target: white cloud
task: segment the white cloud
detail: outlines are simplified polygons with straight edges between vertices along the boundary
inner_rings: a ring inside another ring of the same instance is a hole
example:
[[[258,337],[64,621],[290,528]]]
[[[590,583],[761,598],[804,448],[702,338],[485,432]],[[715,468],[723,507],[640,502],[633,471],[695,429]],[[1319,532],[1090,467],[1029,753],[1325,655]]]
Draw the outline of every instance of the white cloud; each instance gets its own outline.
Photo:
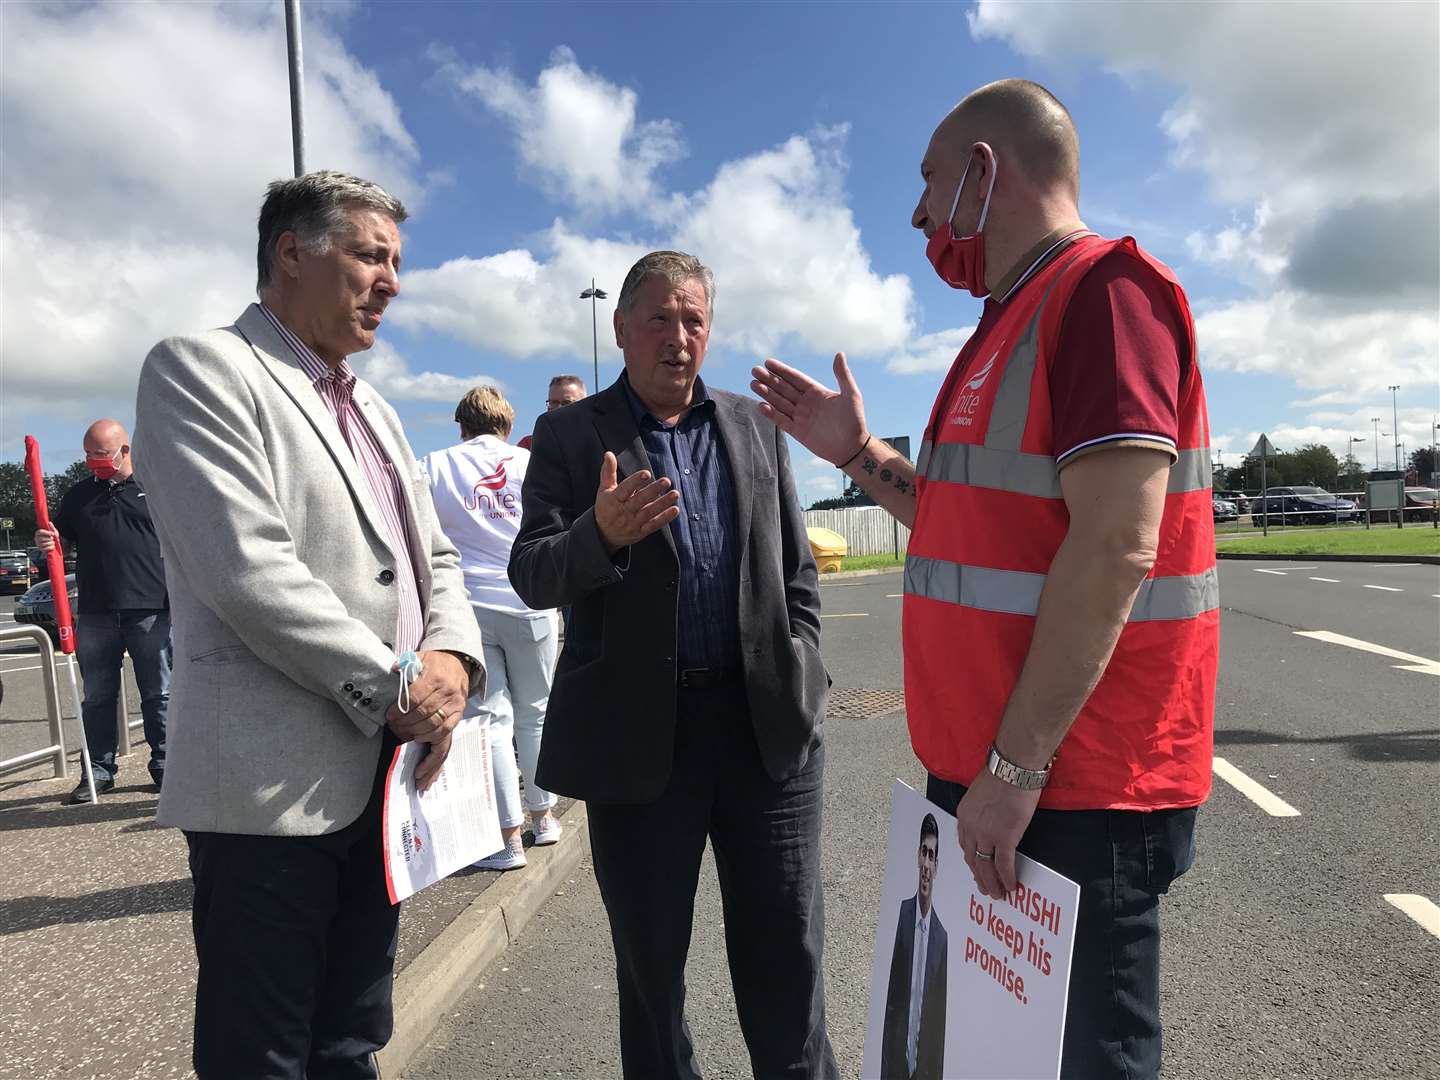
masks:
[[[431,371],[412,373],[406,360],[386,342],[378,341],[370,351],[350,357],[351,363],[357,374],[368,382],[385,398],[395,400],[444,402],[453,404],[476,386],[485,385],[500,387],[500,383],[490,376],[476,375],[467,377]]]
[[[1237,221],[1195,233],[1187,240],[1192,255],[1250,285],[1257,294],[1199,317],[1201,354],[1212,364],[1238,371],[1261,371],[1288,378],[1308,390],[1355,395],[1395,381],[1432,398],[1436,384],[1440,294],[1440,108],[1434,64],[1440,7],[1433,4],[1160,4],[982,1],[968,17],[974,37],[1003,39],[1024,55],[1066,62],[1089,55],[1128,80],[1148,79],[1176,87],[1177,98],[1160,119],[1177,167],[1201,171],[1218,199],[1235,207]]]
[[[948,372],[957,356],[976,328],[972,326],[955,329],[950,329],[918,337],[887,359],[886,366],[889,371],[899,374],[927,374]]]
[[[8,407],[46,409],[131,400],[141,360],[152,343],[168,334],[229,323],[254,295],[254,219],[266,182],[291,172],[283,22],[278,7],[259,5],[170,4],[10,5],[0,39],[0,103],[4,116],[0,242],[4,251],[0,312],[5,327],[0,355]],[[373,178],[413,204],[424,200],[417,151],[394,101],[373,74],[347,54],[320,18],[306,25],[308,165],[335,167]]]
[[[779,351],[790,342],[821,353],[844,349],[857,357],[879,357],[905,348],[914,329],[912,289],[908,277],[874,272],[843,192],[845,129],[830,129],[809,137],[795,136],[779,146],[723,165],[711,183],[694,194],[662,198],[663,220],[653,222],[651,243],[584,237],[558,219],[535,247],[453,260],[437,268],[407,273],[405,301],[395,306],[393,318],[400,325],[444,332],[474,345],[521,357],[590,352],[590,311],[576,299],[593,275],[612,297],[601,309],[601,349],[614,349],[609,319],[626,271],[641,254],[656,248],[677,248],[697,253],[715,272],[717,296],[712,347],[761,356]]]
[[[510,70],[480,66],[467,69],[451,58],[441,68],[460,90],[478,99],[512,128],[523,168],[539,176],[572,206],[609,211],[629,207],[648,208],[657,197],[655,173],[665,164],[683,157],[686,150],[677,125],[670,120],[638,121],[637,92],[611,83],[595,73],[582,70],[573,51],[563,46],[556,49],[533,87],[523,84]]]

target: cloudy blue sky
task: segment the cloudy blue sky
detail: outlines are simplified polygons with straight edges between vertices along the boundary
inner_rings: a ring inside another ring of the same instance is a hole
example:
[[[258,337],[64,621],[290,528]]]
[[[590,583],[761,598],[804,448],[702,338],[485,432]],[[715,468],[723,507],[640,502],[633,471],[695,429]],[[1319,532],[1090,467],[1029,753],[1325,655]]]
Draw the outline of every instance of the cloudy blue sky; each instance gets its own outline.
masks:
[[[1349,435],[1366,436],[1356,455],[1373,462],[1373,416],[1392,431],[1389,385],[1399,383],[1399,436],[1412,447],[1428,440],[1440,402],[1440,78],[1440,7],[1430,4],[847,3],[843,4],[332,4],[304,3],[310,166],[352,170],[385,183],[411,204],[401,293],[378,346],[356,365],[399,407],[420,454],[453,441],[452,402],[479,378],[500,383],[525,419],[541,410],[550,374],[591,369],[590,309],[577,296],[593,276],[614,295],[630,262],[654,246],[691,249],[716,269],[719,295],[707,379],[739,391],[755,358],[772,354],[820,375],[837,348],[851,354],[876,432],[918,436],[941,376],[976,320],[980,303],[937,282],[908,219],[919,192],[918,161],[935,122],[971,87],[1014,74],[1044,82],[1071,108],[1082,135],[1082,216],[1104,234],[1130,233],[1179,272],[1196,312],[1216,446],[1235,455],[1266,430],[1280,447],[1319,440],[1344,453]],[[253,296],[254,217],[265,182],[291,170],[281,3],[137,4],[6,6],[0,25],[0,460],[18,460],[24,433],[39,436],[51,469],[75,459],[84,425],[99,414],[130,421],[138,365],[157,338],[229,322]],[[835,470],[798,453],[806,501],[838,491]],[[620,370],[605,304],[600,307],[602,381]]]

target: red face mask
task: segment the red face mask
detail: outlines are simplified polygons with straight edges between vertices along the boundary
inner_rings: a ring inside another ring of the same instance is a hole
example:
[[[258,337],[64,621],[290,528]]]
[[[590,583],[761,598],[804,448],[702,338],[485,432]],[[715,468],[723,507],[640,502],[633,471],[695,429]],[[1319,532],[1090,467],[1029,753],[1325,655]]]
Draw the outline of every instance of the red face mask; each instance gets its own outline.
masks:
[[[112,480],[118,473],[119,469],[118,462],[121,453],[118,449],[110,458],[98,459],[87,457],[85,461],[86,466],[99,480],[106,481]]]
[[[938,276],[954,289],[965,289],[978,299],[987,296],[989,291],[985,284],[985,253],[983,231],[998,169],[992,165],[992,181],[986,197],[975,233],[961,237],[955,237],[952,223],[970,166],[968,162],[955,196],[949,218],[930,238],[927,244],[926,254]]]

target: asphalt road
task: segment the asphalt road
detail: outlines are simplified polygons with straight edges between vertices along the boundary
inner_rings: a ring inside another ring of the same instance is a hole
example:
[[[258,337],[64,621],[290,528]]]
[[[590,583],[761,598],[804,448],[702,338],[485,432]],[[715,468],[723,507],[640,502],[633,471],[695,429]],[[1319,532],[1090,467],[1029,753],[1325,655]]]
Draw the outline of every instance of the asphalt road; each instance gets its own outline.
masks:
[[[1440,813],[1440,567],[1300,562],[1222,562],[1222,652],[1215,753],[1300,814],[1278,818],[1220,778],[1199,823],[1199,862],[1163,903],[1165,1076],[1185,1078],[1440,1078],[1435,1012],[1440,975],[1440,940],[1383,897],[1409,893],[1440,902],[1436,855]],[[826,584],[824,651],[839,689],[875,691],[842,699],[884,714],[830,718],[823,867],[827,892],[827,983],[831,1035],[844,1076],[858,1076],[884,851],[889,782],[896,776],[920,787],[924,774],[910,752],[894,692],[901,684],[898,573]],[[408,1079],[619,1076],[613,958],[602,908],[588,862],[442,1023],[428,1049],[405,1073]],[[713,867],[703,873],[688,975],[690,1020],[707,1077],[747,1077],[751,1072],[734,1017]],[[1325,631],[1350,643],[1299,635]],[[1398,652],[1400,657],[1367,650],[1354,641]],[[1428,659],[1426,671],[1403,669]]]

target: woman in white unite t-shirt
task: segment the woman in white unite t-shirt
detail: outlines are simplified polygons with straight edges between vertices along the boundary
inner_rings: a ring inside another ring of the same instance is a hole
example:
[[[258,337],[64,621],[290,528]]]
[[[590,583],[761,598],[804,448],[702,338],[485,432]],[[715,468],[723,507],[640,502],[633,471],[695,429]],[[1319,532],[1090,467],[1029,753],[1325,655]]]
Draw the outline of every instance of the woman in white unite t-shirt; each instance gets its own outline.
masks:
[[[471,698],[465,716],[482,716],[489,725],[493,771],[504,847],[474,864],[482,869],[507,870],[526,866],[522,837],[525,810],[530,813],[537,846],[558,842],[562,828],[551,811],[557,798],[534,784],[546,710],[558,651],[558,618],[555,611],[533,611],[519,599],[510,584],[506,567],[521,521],[521,491],[530,451],[507,443],[514,424],[514,408],[492,387],[477,387],[463,398],[455,412],[463,443],[428,455],[424,461],[440,526],[459,550],[465,582],[484,640],[484,657],[488,675],[485,695]],[[521,771],[525,779],[523,810],[520,788]]]

